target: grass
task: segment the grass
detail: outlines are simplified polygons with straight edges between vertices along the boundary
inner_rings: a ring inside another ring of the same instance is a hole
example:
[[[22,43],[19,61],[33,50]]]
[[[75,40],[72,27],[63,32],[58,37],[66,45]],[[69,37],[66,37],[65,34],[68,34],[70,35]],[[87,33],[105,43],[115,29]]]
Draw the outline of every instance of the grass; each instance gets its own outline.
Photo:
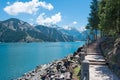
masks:
[[[76,78],[73,80],[80,80],[80,73],[79,75],[80,70],[80,66],[79,66],[73,69],[73,78]]]

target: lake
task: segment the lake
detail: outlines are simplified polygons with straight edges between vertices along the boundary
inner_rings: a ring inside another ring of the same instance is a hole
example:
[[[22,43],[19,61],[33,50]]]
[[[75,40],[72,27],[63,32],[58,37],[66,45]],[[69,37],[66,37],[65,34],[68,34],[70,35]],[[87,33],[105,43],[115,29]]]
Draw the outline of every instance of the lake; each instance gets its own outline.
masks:
[[[73,52],[77,50],[77,48],[83,45],[84,43],[84,41],[80,41],[82,42],[53,42],[37,43],[0,43],[0,80],[8,80],[15,79],[21,76],[25,73],[32,70],[37,66],[42,64],[46,64],[58,59],[64,58],[66,56],[73,53]]]

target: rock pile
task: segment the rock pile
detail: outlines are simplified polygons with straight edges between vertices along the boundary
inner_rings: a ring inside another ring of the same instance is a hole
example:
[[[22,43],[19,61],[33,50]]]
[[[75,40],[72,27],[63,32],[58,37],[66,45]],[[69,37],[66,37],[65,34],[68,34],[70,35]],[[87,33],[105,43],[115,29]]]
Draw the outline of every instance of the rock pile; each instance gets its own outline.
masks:
[[[83,47],[82,47],[78,48],[78,50],[76,52],[75,51],[73,55],[70,55],[61,60],[58,60],[48,64],[38,66],[33,70],[27,73],[26,73],[21,77],[15,80],[72,80],[73,78],[73,69],[78,66],[80,66],[80,53],[82,48],[83,50]]]

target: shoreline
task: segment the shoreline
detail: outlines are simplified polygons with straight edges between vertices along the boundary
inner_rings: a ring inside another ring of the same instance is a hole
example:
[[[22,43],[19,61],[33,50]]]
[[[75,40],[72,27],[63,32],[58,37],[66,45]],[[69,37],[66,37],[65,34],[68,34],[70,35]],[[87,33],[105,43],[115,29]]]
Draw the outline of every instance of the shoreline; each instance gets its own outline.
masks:
[[[69,55],[66,57],[62,59],[57,60],[47,64],[37,66],[34,70],[30,71],[27,73],[26,73],[22,76],[17,79],[13,79],[15,80],[79,80],[79,78],[77,79],[74,78],[73,75],[73,69],[77,68],[75,67],[80,67],[81,65],[81,58],[82,60],[81,53],[82,53],[86,51],[86,44],[84,47],[84,45],[80,47],[73,53],[74,54]],[[102,44],[100,39],[98,42],[100,48],[100,44]],[[93,44],[91,43],[89,44],[87,45],[89,46],[91,44]],[[78,74],[79,76],[81,75],[79,74]],[[96,47],[95,49],[97,49]]]
[[[37,43],[68,43],[66,42],[0,42],[0,44],[9,44],[7,43],[11,44],[15,43],[16,44],[20,44],[18,43],[23,44],[27,43],[25,44]],[[84,41],[70,41],[71,43],[74,42],[86,42]]]
[[[80,53],[82,48],[83,50],[83,46],[82,46],[78,48],[77,51],[74,52],[74,53],[67,56],[63,58],[58,60],[54,60],[54,61],[47,64],[39,65],[35,67],[36,68],[32,70],[23,74],[22,76],[17,78],[18,79],[12,79],[15,80],[26,80],[24,79],[31,80],[38,80],[38,79],[42,80],[57,79],[72,79],[73,77],[73,69],[76,67],[80,67],[80,58],[79,51]]]

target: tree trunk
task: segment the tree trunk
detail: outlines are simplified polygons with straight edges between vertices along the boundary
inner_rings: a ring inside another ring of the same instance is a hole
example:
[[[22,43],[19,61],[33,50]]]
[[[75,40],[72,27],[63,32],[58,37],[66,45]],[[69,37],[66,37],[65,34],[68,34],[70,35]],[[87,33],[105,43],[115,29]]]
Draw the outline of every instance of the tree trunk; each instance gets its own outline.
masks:
[[[95,29],[95,40],[97,40],[97,29]]]

